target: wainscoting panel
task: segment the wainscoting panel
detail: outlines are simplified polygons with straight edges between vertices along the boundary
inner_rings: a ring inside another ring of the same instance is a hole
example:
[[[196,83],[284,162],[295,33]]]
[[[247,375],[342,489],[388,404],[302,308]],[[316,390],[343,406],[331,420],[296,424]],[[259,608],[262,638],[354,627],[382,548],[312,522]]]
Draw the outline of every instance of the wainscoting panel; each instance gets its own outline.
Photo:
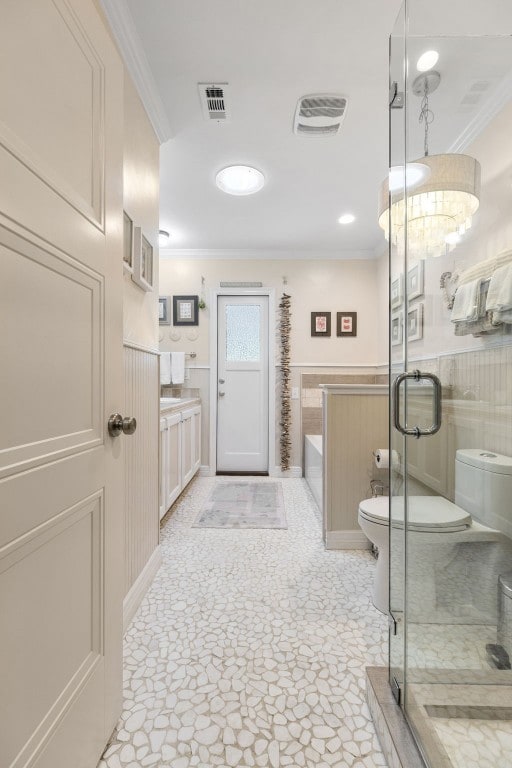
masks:
[[[157,354],[124,344],[125,397],[124,415],[136,417],[137,431],[131,436],[120,436],[124,442],[125,470],[125,595],[127,595],[153,555],[159,543],[159,360]]]

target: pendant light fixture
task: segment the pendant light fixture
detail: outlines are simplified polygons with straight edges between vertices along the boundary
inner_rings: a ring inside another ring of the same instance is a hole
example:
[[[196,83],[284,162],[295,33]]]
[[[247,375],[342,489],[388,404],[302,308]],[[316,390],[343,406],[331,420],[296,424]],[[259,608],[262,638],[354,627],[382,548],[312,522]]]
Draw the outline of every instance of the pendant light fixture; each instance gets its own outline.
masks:
[[[379,201],[379,223],[389,241],[390,226],[393,237],[393,243],[402,250],[405,242],[404,231],[406,227],[408,256],[413,260],[441,256],[452,250],[463,235],[471,227],[472,218],[479,205],[480,179],[480,165],[477,160],[467,155],[453,153],[449,154],[429,155],[428,142],[430,125],[435,117],[429,107],[429,95],[436,90],[441,80],[440,74],[435,69],[420,75],[414,80],[412,89],[414,94],[422,98],[419,121],[424,124],[424,156],[414,162],[428,167],[426,177],[416,186],[407,183],[409,175],[407,169],[411,164],[406,165],[404,186],[390,194],[389,177],[381,185]]]

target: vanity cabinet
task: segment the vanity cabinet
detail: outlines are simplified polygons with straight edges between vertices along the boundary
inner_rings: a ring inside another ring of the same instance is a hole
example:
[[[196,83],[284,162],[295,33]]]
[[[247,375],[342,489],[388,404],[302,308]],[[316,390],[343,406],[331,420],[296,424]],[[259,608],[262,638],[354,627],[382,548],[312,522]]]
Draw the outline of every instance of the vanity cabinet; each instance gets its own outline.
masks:
[[[161,414],[160,423],[160,491],[159,506],[161,519],[196,473],[200,465],[201,431],[201,405],[196,405],[192,407]]]
[[[182,457],[182,477],[183,489],[199,469],[200,463],[201,419],[201,407],[197,406],[183,411],[181,427],[182,431],[181,437]]]

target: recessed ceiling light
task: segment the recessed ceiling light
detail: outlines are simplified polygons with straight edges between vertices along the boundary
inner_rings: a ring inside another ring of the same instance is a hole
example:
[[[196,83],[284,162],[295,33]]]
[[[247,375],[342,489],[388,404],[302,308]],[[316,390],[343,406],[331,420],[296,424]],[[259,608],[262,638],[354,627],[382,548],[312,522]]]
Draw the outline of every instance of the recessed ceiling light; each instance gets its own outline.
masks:
[[[258,192],[264,186],[265,180],[264,175],[257,169],[249,166],[241,165],[227,166],[216,174],[216,184],[223,192],[237,196],[248,195]]]
[[[395,192],[403,189],[406,181],[408,191],[429,178],[431,172],[430,168],[424,163],[408,163],[405,170],[403,165],[391,167],[389,171],[389,192]]]
[[[159,238],[159,246],[163,246],[166,245],[170,237],[170,233],[168,231],[160,229],[158,234]]]
[[[434,50],[430,50],[423,53],[419,58],[416,65],[419,72],[425,72],[433,68],[436,64],[439,58],[439,53]]]
[[[354,222],[356,217],[352,214],[350,213],[346,213],[339,217],[338,222],[341,224],[349,224]]]

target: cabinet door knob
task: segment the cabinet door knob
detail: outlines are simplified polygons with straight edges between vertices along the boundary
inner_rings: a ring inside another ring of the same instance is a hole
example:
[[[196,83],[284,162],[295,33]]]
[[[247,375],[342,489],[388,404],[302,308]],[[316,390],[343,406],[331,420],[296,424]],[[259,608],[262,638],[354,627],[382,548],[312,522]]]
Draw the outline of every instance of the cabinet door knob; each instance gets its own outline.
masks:
[[[225,392],[221,391],[219,391],[218,394],[219,397],[223,397],[225,396]]]
[[[137,423],[135,417],[123,417],[118,413],[110,415],[108,422],[108,428],[109,434],[113,437],[117,437],[123,432],[124,434],[131,435],[136,431]]]
[[[221,378],[218,379],[220,380],[218,380],[220,384],[224,384],[225,383],[225,379]]]

